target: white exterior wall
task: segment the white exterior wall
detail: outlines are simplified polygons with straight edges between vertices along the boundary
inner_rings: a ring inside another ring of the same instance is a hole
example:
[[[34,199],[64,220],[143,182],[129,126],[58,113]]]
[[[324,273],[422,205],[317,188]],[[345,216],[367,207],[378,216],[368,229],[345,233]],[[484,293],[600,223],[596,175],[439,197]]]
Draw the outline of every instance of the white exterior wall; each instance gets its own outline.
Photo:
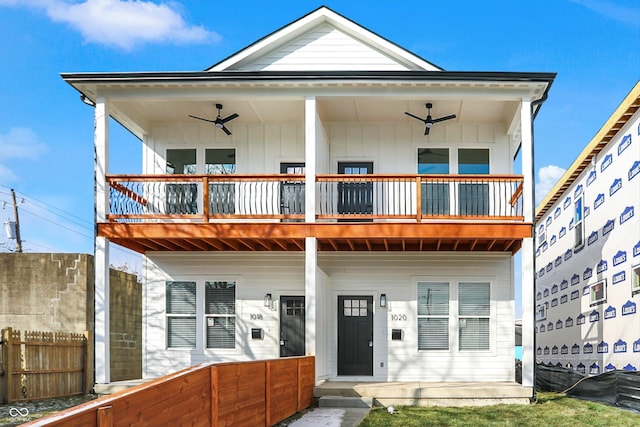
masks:
[[[514,381],[514,316],[511,256],[503,254],[347,254],[321,253],[317,257],[319,270],[316,275],[316,333],[317,379],[337,377],[337,296],[366,294],[374,296],[374,373],[370,380],[389,381]],[[304,254],[174,254],[164,253],[149,256],[145,265],[144,322],[145,351],[143,371],[145,377],[154,377],[201,362],[276,358],[279,354],[279,313],[264,307],[263,298],[268,291],[276,300],[282,295],[305,295]],[[236,350],[166,349],[165,284],[166,280],[236,280]],[[456,296],[458,281],[485,281],[491,283],[491,347],[489,351],[459,351],[457,341],[457,322],[453,312],[450,330],[450,351],[417,351],[417,325],[416,282],[434,280],[450,282],[453,302]],[[264,340],[250,340],[251,327],[264,328]],[[392,328],[403,329],[403,341],[391,341]],[[389,307],[379,308],[380,293],[386,293]],[[255,314],[262,314],[262,320],[255,319]],[[359,377],[339,377],[345,380]]]
[[[583,369],[586,374],[595,374],[614,369],[640,369],[640,315],[637,311],[640,294],[632,295],[632,267],[640,265],[640,114],[636,114],[597,157],[594,166],[587,168],[540,221],[538,232],[545,228],[547,245],[539,248],[537,263],[537,305],[548,304],[546,319],[536,322],[537,334],[536,359],[545,363],[566,365],[570,363],[576,369]],[[585,245],[580,251],[574,251],[573,202],[582,190],[585,208]],[[603,279],[607,279],[607,298],[603,304],[592,306],[590,302],[589,286]],[[585,354],[583,347],[591,343],[592,353]],[[573,345],[579,346],[579,354],[572,354]],[[584,316],[584,324],[578,325],[579,315]],[[568,317],[573,321],[573,326],[566,327]],[[563,345],[567,348],[569,354],[562,354]]]

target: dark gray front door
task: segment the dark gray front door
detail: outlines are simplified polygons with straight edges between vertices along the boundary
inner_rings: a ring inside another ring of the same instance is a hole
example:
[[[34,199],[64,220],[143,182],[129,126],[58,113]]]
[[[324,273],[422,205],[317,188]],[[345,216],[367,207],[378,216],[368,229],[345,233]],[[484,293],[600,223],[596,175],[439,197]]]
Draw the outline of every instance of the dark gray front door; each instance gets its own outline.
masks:
[[[373,375],[373,296],[338,296],[338,375]]]
[[[281,310],[280,315],[280,357],[301,356],[305,355],[305,302],[303,296],[281,296],[280,299]]]

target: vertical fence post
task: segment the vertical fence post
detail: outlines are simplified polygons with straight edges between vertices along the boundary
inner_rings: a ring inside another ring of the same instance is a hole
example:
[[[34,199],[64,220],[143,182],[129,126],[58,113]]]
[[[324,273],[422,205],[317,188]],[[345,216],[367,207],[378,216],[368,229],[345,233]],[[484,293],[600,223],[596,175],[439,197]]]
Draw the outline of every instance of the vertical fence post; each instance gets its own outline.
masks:
[[[265,368],[265,423],[266,427],[271,426],[271,369],[271,361],[265,361]]]
[[[419,223],[421,222],[422,214],[422,196],[421,198],[422,187],[421,182],[422,184],[422,179],[419,175],[415,180],[416,184],[416,206],[417,210],[416,215],[417,222]]]
[[[106,406],[97,408],[97,427],[113,427],[113,419],[112,406]]]
[[[218,400],[219,392],[219,377],[218,368],[215,366],[210,366],[210,387],[211,409],[211,427],[219,427],[219,398]]]
[[[3,375],[2,388],[0,395],[1,398],[0,403],[9,403],[10,397],[10,372],[11,374],[10,366],[10,351],[11,343],[10,339],[11,335],[11,328],[6,328],[1,331],[2,335],[0,339],[2,341],[2,345],[0,349],[2,352],[3,367],[4,371]]]
[[[209,206],[209,180],[207,176],[202,177],[203,192],[202,190],[203,198],[203,219],[205,223],[209,222],[210,211]]]
[[[88,394],[93,387],[93,354],[92,349],[93,347],[91,343],[92,337],[90,331],[85,331],[84,334],[85,337],[83,353],[84,357],[84,367],[83,365],[84,375],[83,394]]]
[[[13,331],[10,327],[3,330],[3,341],[5,344],[5,398],[8,404],[13,401],[13,384],[12,378],[14,369],[13,362],[13,343],[12,339]]]

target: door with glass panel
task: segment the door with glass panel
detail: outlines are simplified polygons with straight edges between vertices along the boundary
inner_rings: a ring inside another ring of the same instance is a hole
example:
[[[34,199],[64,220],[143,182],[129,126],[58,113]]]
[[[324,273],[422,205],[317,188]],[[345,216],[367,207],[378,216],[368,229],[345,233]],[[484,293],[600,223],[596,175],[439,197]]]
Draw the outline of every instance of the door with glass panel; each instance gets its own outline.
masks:
[[[305,186],[304,181],[295,181],[281,181],[280,188],[280,211],[282,215],[305,214]],[[305,163],[281,163],[280,168],[280,174],[289,174],[304,175],[305,171]],[[304,219],[286,219],[282,221],[289,221],[293,222],[300,221],[304,221]]]
[[[165,211],[169,214],[196,214],[198,211],[198,184],[185,182],[167,183],[165,189],[166,196],[165,203]],[[167,149],[166,154],[166,174],[186,175],[197,174],[196,149]]]
[[[371,181],[367,182],[363,180],[347,180],[338,182],[338,214],[352,214],[365,215],[373,213],[373,184]],[[346,175],[364,175],[373,173],[373,162],[338,162],[338,173]]]
[[[368,376],[373,375],[373,296],[338,296],[338,375],[363,375]]]
[[[210,214],[234,214],[236,206],[236,186],[235,182],[219,177],[221,179],[211,180],[209,186],[209,210]],[[236,156],[235,149],[229,148],[222,149],[205,149],[205,174],[216,175],[231,175],[236,173]]]
[[[305,303],[304,296],[280,296],[280,357],[303,356],[305,353]]]

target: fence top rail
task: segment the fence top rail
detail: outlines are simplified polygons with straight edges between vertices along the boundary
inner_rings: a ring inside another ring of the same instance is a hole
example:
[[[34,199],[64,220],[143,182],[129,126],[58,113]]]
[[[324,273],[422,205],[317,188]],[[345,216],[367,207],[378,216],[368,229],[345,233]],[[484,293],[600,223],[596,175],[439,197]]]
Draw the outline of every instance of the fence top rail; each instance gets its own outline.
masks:
[[[159,384],[175,380],[202,370],[212,369],[218,367],[251,363],[265,363],[283,360],[280,358],[276,359],[270,359],[240,362],[206,363],[201,363],[167,375],[106,396],[103,396],[76,406],[28,423],[25,425],[32,426],[45,426],[54,422],[58,422],[70,417],[89,411],[96,411],[100,408],[106,407],[112,405],[112,403],[137,393],[156,388]],[[292,361],[300,359],[314,359],[314,356],[299,356],[285,359]]]

